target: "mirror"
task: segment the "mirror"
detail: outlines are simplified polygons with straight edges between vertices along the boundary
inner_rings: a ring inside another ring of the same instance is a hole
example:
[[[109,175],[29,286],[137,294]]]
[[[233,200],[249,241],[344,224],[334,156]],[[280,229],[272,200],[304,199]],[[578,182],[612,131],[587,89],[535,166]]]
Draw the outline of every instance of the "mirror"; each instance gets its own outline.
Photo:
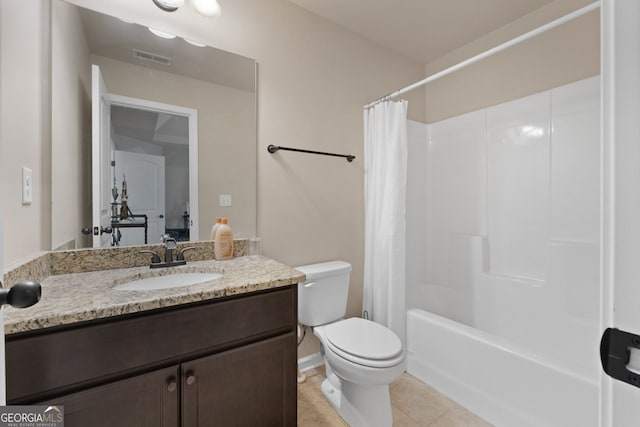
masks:
[[[92,237],[81,234],[83,228],[96,226],[91,220],[92,201],[91,104],[91,65],[98,65],[109,93],[116,99],[134,99],[154,105],[167,105],[197,113],[196,138],[189,138],[189,126],[185,117],[117,103],[112,104],[109,126],[109,159],[114,160],[116,151],[164,157],[166,174],[164,203],[158,212],[166,222],[160,229],[180,239],[207,240],[216,216],[227,217],[236,237],[256,235],[256,65],[254,60],[210,47],[196,45],[179,37],[167,39],[154,35],[145,27],[58,0],[52,1],[52,58],[51,62],[52,114],[52,250],[92,246]],[[108,193],[101,199],[119,203],[121,199],[112,200],[111,189],[115,186],[121,197],[123,177],[117,164],[108,161],[100,164],[100,181],[108,180]],[[146,208],[141,194],[135,201],[130,195],[139,179],[133,172],[126,182],[130,190],[128,204],[132,214],[141,214]],[[140,244],[141,229],[115,228],[124,236],[119,243]],[[189,235],[188,224],[194,220],[198,233]],[[147,241],[153,244],[159,237],[155,230]],[[219,206],[231,198],[231,206]],[[188,197],[195,184],[195,197]]]

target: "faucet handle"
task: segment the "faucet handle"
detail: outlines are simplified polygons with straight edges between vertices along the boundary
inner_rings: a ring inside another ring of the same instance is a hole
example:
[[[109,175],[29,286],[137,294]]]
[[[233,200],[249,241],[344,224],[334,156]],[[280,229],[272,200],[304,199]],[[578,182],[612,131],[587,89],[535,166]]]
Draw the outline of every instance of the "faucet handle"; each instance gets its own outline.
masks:
[[[161,259],[159,255],[155,252],[150,250],[142,250],[138,252],[141,254],[151,254],[152,256],[151,264],[161,263]]]
[[[185,260],[184,255],[185,252],[189,250],[193,250],[197,248],[194,246],[190,246],[192,247],[187,247],[180,249],[177,255],[177,259],[178,261],[182,261]]]

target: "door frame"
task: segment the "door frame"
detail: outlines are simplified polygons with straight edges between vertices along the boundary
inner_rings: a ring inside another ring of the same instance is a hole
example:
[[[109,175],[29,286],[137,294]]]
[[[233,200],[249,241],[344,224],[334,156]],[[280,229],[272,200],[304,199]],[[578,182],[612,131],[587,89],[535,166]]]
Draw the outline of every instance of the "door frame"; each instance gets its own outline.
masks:
[[[613,55],[615,44],[612,17],[607,1],[603,1],[600,8],[601,40],[601,169],[601,239],[600,280],[601,284],[600,301],[600,332],[613,325],[613,282],[615,277],[614,272],[614,225],[613,221],[614,213],[614,160],[613,139],[615,135],[613,127],[614,120],[613,101]],[[600,369],[600,385],[599,389],[600,411],[599,426],[604,427],[611,427],[612,417],[612,380]]]
[[[602,148],[601,173],[601,308],[600,324],[602,333],[606,328],[615,327],[640,335],[640,315],[633,303],[640,298],[638,286],[640,248],[637,243],[640,239],[640,152],[640,29],[636,23],[640,13],[640,4],[635,0],[601,0],[601,144]],[[600,383],[600,427],[610,427],[626,425],[629,417],[636,419],[635,408],[640,391],[636,388],[612,379],[601,370]]]
[[[187,117],[189,133],[188,137],[189,143],[189,205],[190,209],[189,213],[190,227],[189,233],[190,241],[195,241],[199,239],[198,190],[198,111],[195,109],[137,98],[119,95],[111,94],[109,96],[111,105],[126,107],[176,115]]]
[[[0,406],[6,405],[6,375],[5,352],[4,316],[4,310],[0,307]],[[1,173],[0,176],[0,276],[1,282],[0,286],[4,287],[4,270],[3,237],[4,220],[3,219],[3,185]],[[0,148],[0,165],[2,165],[2,151]],[[2,120],[0,120],[0,136],[3,125]],[[0,146],[4,142],[0,137]]]
[[[109,246],[109,236],[104,234],[102,230],[109,227],[111,222],[110,195],[110,180],[105,176],[110,170],[108,163],[110,140],[110,107],[109,94],[99,66],[92,64],[91,69],[91,86],[92,90],[91,109],[91,120],[92,126],[91,152],[92,202],[92,221],[93,231],[92,244],[94,248]]]

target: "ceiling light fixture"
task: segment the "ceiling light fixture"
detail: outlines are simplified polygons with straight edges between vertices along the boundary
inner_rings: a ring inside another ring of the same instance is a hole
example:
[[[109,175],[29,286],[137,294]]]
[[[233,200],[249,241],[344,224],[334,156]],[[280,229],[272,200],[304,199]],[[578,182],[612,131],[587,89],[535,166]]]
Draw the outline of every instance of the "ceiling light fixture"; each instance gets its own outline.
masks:
[[[169,33],[162,31],[149,27],[148,26],[149,31],[153,33],[155,35],[162,38],[168,39],[172,39],[176,37],[174,34]]]
[[[198,42],[185,38],[184,39],[185,41],[190,44],[197,47],[206,47],[207,45],[203,43]]]
[[[218,0],[191,0],[191,4],[194,8],[197,11],[201,14],[208,17],[218,17],[221,13],[221,8],[217,1]]]
[[[207,17],[218,17],[221,13],[221,8],[217,1],[218,0],[191,0],[192,7],[199,13]],[[168,12],[173,12],[175,11],[184,4],[184,0],[152,0],[155,5],[161,9]]]
[[[165,11],[169,12],[173,12],[175,11],[184,4],[184,0],[153,0],[153,2],[156,6]]]

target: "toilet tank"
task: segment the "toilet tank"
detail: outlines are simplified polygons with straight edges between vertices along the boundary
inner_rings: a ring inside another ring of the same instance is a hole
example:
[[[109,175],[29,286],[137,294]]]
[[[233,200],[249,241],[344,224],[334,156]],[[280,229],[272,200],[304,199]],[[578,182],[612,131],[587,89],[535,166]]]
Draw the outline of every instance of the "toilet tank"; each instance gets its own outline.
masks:
[[[298,323],[309,326],[316,326],[329,323],[344,317],[346,310],[350,273],[352,269],[351,264],[341,261],[333,261],[301,266],[294,268],[306,274],[306,281],[298,283]]]

